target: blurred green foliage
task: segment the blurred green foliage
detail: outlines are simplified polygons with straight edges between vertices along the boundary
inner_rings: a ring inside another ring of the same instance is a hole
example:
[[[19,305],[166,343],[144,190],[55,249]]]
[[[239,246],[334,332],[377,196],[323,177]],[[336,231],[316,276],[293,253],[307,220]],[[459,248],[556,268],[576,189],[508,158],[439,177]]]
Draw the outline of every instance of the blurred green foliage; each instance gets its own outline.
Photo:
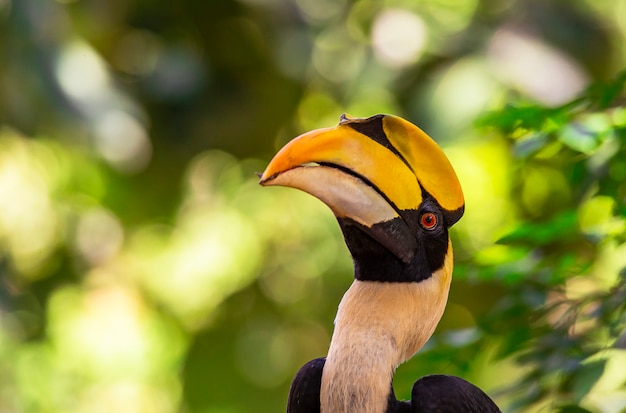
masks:
[[[0,412],[220,412],[283,411],[291,378],[302,363],[326,353],[337,304],[351,281],[352,264],[331,213],[315,199],[289,189],[258,187],[256,176],[279,147],[302,131],[335,125],[342,111],[360,117],[392,112],[416,123],[441,143],[456,169],[466,194],[466,215],[451,231],[457,261],[449,305],[435,336],[415,358],[399,368],[394,383],[399,397],[408,398],[413,381],[425,373],[459,374],[488,391],[506,411],[617,412],[626,410],[626,75],[626,1],[456,0],[416,1],[244,0],[194,1],[0,0]]]

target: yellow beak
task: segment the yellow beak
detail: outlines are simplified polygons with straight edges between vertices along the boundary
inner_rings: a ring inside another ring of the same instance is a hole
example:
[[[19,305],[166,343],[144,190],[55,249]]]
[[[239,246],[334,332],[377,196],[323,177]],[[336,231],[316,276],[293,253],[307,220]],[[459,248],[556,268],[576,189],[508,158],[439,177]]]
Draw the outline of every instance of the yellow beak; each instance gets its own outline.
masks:
[[[443,210],[449,227],[458,220],[463,213],[464,201],[462,191],[457,177],[445,154],[431,138],[416,126],[398,117],[387,115],[377,115],[365,119],[342,116],[337,127],[315,130],[301,135],[290,142],[277,153],[261,176],[260,183],[265,186],[276,185],[293,187],[311,194],[328,205],[337,217],[353,220],[368,230],[369,234],[404,262],[411,261],[416,242],[412,225],[404,219],[405,211],[417,211],[427,195],[433,198]],[[376,223],[395,221],[393,231],[376,229]]]

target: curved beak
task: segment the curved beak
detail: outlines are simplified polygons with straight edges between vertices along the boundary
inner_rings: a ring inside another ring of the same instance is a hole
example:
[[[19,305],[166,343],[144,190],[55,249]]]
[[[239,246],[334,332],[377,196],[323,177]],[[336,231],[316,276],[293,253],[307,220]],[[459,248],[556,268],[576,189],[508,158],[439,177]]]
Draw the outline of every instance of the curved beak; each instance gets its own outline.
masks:
[[[337,127],[315,130],[299,136],[282,148],[274,157],[260,178],[260,184],[266,186],[278,185],[300,189],[316,197],[329,206],[337,217],[354,221],[368,234],[405,263],[411,262],[416,250],[417,242],[415,232],[404,217],[404,211],[417,210],[422,203],[426,192],[436,200],[444,211],[449,211],[448,226],[460,218],[464,202],[460,185],[450,163],[435,142],[417,127],[400,118],[386,115],[378,115],[365,119],[342,116]]]

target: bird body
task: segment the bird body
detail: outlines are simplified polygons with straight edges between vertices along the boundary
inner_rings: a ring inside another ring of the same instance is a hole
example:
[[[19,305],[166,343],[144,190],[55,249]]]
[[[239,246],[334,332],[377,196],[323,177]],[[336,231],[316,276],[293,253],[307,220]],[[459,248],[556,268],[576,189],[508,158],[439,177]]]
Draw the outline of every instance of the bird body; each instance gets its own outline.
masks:
[[[451,376],[428,376],[415,383],[411,403],[396,400],[391,384],[396,367],[413,356],[432,335],[445,309],[452,276],[453,254],[448,229],[463,215],[464,199],[458,179],[446,156],[432,139],[417,127],[396,116],[378,115],[366,119],[352,118],[343,115],[337,127],[308,132],[294,139],[278,152],[261,177],[261,184],[289,186],[308,192],[327,204],[336,216],[353,259],[355,280],[339,304],[334,330],[327,357],[313,360],[301,368],[292,383],[287,409],[288,413],[355,413],[418,412],[499,412],[498,408],[481,390],[462,379]]]

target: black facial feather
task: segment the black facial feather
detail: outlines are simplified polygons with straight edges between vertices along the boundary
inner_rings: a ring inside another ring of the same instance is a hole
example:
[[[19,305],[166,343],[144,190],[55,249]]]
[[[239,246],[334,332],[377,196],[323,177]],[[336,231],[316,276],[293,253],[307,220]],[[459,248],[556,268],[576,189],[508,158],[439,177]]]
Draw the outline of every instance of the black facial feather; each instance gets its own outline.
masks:
[[[448,249],[448,225],[445,217],[446,213],[432,196],[423,190],[423,202],[418,210],[406,210],[401,212],[402,217],[375,224],[376,230],[393,233],[395,227],[403,221],[407,223],[415,235],[417,242],[417,250],[413,259],[405,264],[368,234],[372,230],[348,218],[338,218],[347,245],[352,255],[354,262],[356,279],[387,282],[418,282],[428,278],[436,271],[443,266]],[[437,225],[434,229],[426,230],[420,224],[421,215],[428,212],[434,213],[438,221]]]

